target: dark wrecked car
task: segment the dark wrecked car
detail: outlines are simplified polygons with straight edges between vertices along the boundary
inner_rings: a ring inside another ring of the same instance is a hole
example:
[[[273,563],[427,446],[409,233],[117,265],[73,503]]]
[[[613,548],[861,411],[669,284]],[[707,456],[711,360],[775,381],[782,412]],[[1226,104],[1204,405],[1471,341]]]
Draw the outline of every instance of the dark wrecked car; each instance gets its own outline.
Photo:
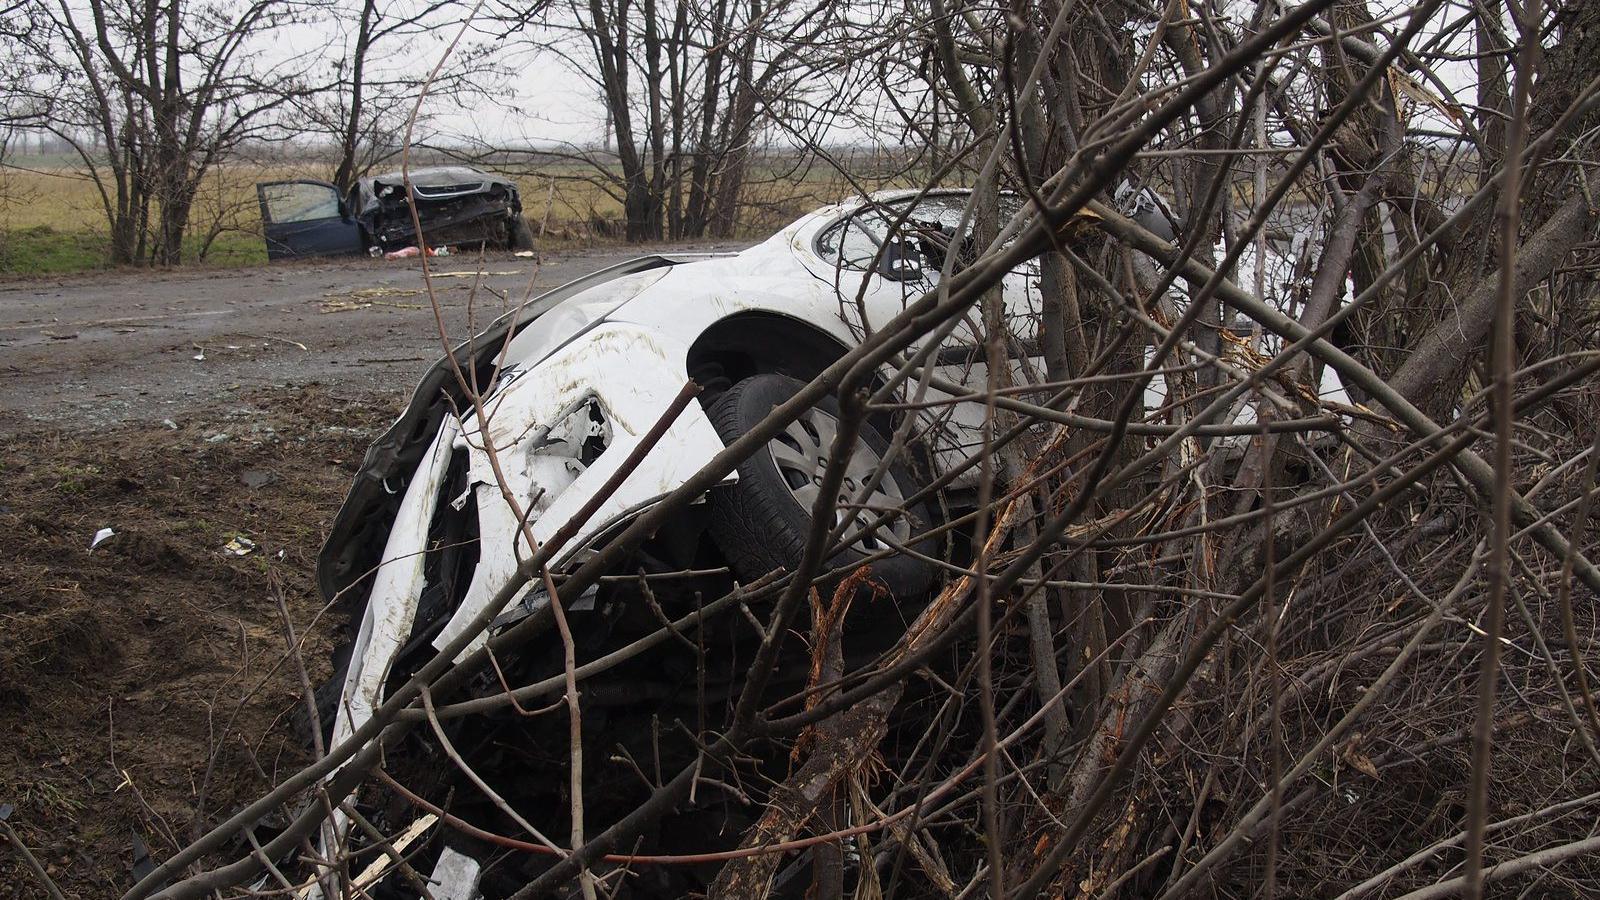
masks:
[[[422,227],[424,244],[431,248],[453,245],[522,249],[531,246],[532,236],[522,214],[519,190],[513,181],[470,166],[442,166],[411,169],[409,197],[401,171],[360,178],[345,197],[330,183],[314,180],[293,180],[257,184],[257,190],[269,260],[381,253],[418,245],[412,214],[413,202]]]

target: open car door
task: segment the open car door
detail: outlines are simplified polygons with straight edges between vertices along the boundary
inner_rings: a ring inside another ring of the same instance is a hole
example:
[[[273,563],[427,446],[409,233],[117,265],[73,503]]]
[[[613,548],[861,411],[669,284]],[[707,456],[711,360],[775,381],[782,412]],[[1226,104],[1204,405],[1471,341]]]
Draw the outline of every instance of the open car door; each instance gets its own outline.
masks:
[[[269,260],[314,256],[360,254],[364,249],[360,225],[352,218],[335,187],[329,183],[311,180],[297,180],[257,184],[257,188]]]

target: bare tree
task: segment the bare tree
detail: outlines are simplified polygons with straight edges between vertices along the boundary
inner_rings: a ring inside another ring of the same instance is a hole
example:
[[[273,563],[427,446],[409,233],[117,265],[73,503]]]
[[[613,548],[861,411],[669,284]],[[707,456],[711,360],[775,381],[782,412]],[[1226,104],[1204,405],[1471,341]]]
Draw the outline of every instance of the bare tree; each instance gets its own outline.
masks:
[[[452,54],[446,68],[429,81],[416,62],[430,38],[452,27],[471,5],[455,0],[432,0],[408,5],[357,0],[353,34],[347,35],[335,58],[328,89],[307,97],[301,106],[314,125],[300,130],[300,135],[324,133],[334,138],[337,154],[331,181],[344,192],[355,180],[386,160],[391,160],[402,150],[399,138],[418,91],[427,83],[430,109],[441,105],[498,108],[496,93],[509,69],[495,57],[500,49],[491,41],[468,43]],[[340,15],[333,24],[343,26],[344,18]]]
[[[816,39],[834,23],[834,4],[716,0],[708,6],[685,2],[660,3],[655,0],[586,0],[552,8],[540,24],[553,38],[544,44],[595,84],[606,126],[601,149],[579,146],[537,152],[536,159],[581,163],[585,180],[602,188],[624,207],[624,235],[631,240],[732,236],[750,176],[756,141],[776,111],[796,95],[817,88],[806,80]],[[523,25],[526,18],[502,13],[499,19]],[[497,147],[500,159],[515,158],[516,152]]]
[[[306,22],[306,7],[280,0],[258,0],[236,8],[175,4],[50,3],[39,0],[27,8],[38,28],[27,43],[43,70],[29,87],[49,131],[70,143],[98,189],[110,231],[113,263],[149,262],[166,266],[180,262],[195,193],[207,172],[237,146],[265,134],[277,110],[315,89],[305,78],[315,53],[296,54],[291,45],[272,45],[271,37]]]

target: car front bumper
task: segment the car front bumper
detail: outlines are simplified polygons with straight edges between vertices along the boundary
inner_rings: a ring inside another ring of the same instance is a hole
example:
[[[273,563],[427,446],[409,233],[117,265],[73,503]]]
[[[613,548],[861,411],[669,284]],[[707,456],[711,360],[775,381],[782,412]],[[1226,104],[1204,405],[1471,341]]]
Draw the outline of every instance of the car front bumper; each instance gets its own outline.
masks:
[[[602,322],[528,370],[515,372],[482,403],[482,412],[446,417],[404,491],[357,632],[334,732],[335,743],[355,732],[379,704],[397,652],[410,641],[427,582],[424,576],[431,528],[439,516],[476,510],[479,555],[468,586],[431,644],[438,649],[457,637],[514,578],[519,564],[564,526],[614,477],[675,399],[688,379],[684,363],[688,349],[629,322]],[[693,403],[680,414],[640,464],[584,520],[551,566],[559,569],[699,471],[724,446],[702,409]],[[467,476],[465,492],[455,494],[445,476],[464,457]],[[462,657],[486,640],[480,633],[462,650]]]

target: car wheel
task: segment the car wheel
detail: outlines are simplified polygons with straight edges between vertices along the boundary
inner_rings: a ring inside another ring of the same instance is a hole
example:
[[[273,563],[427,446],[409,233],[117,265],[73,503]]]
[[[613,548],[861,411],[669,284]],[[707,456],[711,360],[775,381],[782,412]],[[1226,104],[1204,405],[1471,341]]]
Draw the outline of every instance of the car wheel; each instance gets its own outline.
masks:
[[[839,422],[838,404],[830,398],[818,403],[739,465],[739,481],[713,492],[710,532],[737,577],[750,582],[781,566],[792,572],[800,561],[812,523],[811,513]],[[927,501],[907,502],[921,488],[905,466],[893,463],[865,504],[868,509],[853,512],[840,508],[836,517],[851,515],[863,526],[888,508],[897,513],[885,523],[861,534],[828,562],[832,568],[848,568],[897,544],[930,556],[936,551],[936,538],[925,538],[912,544],[911,537],[926,531],[933,517]],[[764,373],[736,383],[708,411],[713,425],[725,444],[739,438],[800,390],[802,383],[786,376]],[[870,572],[899,598],[928,591],[936,574],[932,563],[901,553],[873,561]],[[862,482],[878,468],[890,442],[869,423],[861,429],[842,483],[843,504],[850,502]]]

